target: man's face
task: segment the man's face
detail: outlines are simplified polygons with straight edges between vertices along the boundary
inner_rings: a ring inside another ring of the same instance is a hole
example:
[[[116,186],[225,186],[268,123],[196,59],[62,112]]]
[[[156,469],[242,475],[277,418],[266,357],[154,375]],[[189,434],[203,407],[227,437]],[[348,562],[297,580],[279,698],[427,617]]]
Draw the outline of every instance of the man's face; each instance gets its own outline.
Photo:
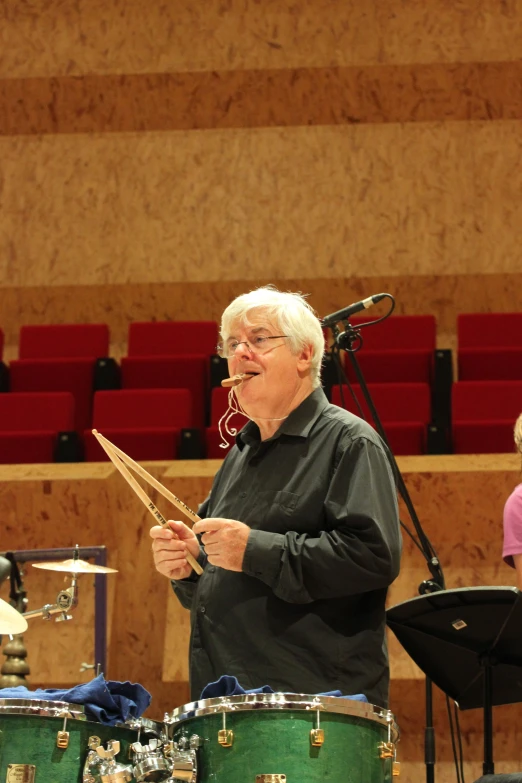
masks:
[[[283,336],[283,331],[261,315],[251,317],[251,326],[238,323],[233,324],[228,343],[238,343],[235,354],[228,359],[228,364],[230,375],[241,373],[255,373],[235,389],[241,405],[251,418],[283,415],[289,404],[302,389],[304,384],[309,384],[310,350],[296,356],[290,349],[288,339]],[[258,348],[257,344],[261,338],[275,338],[264,341]]]

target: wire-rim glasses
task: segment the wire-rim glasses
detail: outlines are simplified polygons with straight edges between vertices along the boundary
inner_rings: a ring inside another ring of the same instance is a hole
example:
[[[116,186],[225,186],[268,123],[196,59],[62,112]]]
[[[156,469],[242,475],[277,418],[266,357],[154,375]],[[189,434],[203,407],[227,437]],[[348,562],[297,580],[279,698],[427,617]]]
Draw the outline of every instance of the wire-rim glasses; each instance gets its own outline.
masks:
[[[256,354],[261,354],[265,353],[271,349],[271,340],[286,338],[288,335],[276,335],[274,336],[256,336],[249,340],[240,341],[234,340],[230,340],[225,343],[219,343],[217,347],[217,352],[220,357],[228,359],[235,355],[240,345],[244,345],[249,352]]]

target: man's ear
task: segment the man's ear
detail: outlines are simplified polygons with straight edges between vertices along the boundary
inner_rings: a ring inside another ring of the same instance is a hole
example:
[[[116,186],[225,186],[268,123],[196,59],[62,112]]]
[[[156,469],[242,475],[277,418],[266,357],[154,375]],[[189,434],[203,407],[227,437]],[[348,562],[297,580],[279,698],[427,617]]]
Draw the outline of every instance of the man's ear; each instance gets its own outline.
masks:
[[[304,372],[308,371],[310,369],[313,358],[313,349],[312,345],[306,345],[299,354],[298,357],[297,367],[299,371]]]

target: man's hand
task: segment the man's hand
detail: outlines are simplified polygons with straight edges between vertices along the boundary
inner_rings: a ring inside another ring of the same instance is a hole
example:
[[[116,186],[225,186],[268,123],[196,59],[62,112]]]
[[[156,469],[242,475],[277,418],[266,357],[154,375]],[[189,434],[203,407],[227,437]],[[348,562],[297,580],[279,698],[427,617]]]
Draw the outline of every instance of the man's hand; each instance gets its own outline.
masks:
[[[190,576],[193,570],[186,560],[186,553],[190,552],[196,560],[200,552],[200,548],[197,538],[190,528],[180,521],[168,520],[169,528],[158,526],[151,527],[150,534],[153,540],[152,548],[155,567],[162,575],[174,580],[184,579]]]
[[[202,542],[210,564],[232,571],[241,571],[246,547],[250,531],[249,527],[240,521],[221,518],[208,518],[196,522],[193,527],[193,531],[202,537]]]

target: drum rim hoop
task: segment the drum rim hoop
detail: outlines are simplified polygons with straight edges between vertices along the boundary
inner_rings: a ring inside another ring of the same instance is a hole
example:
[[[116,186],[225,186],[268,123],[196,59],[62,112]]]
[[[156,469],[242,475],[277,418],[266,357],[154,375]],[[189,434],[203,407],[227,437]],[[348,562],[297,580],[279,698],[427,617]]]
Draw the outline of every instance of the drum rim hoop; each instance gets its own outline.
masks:
[[[228,713],[258,709],[267,710],[287,709],[296,711],[313,712],[319,710],[323,713],[333,713],[347,715],[377,723],[384,726],[390,726],[393,734],[398,734],[398,728],[390,710],[365,702],[361,702],[344,697],[333,697],[305,694],[274,693],[270,694],[262,693],[253,693],[199,700],[183,705],[165,714],[165,724],[170,725],[180,723],[187,720],[202,716],[223,713]]]
[[[44,717],[60,718],[65,717],[72,719],[82,720],[86,720],[85,709],[83,705],[63,701],[53,700],[18,698],[2,698],[0,701],[0,715],[12,714],[27,715],[38,715]]]

